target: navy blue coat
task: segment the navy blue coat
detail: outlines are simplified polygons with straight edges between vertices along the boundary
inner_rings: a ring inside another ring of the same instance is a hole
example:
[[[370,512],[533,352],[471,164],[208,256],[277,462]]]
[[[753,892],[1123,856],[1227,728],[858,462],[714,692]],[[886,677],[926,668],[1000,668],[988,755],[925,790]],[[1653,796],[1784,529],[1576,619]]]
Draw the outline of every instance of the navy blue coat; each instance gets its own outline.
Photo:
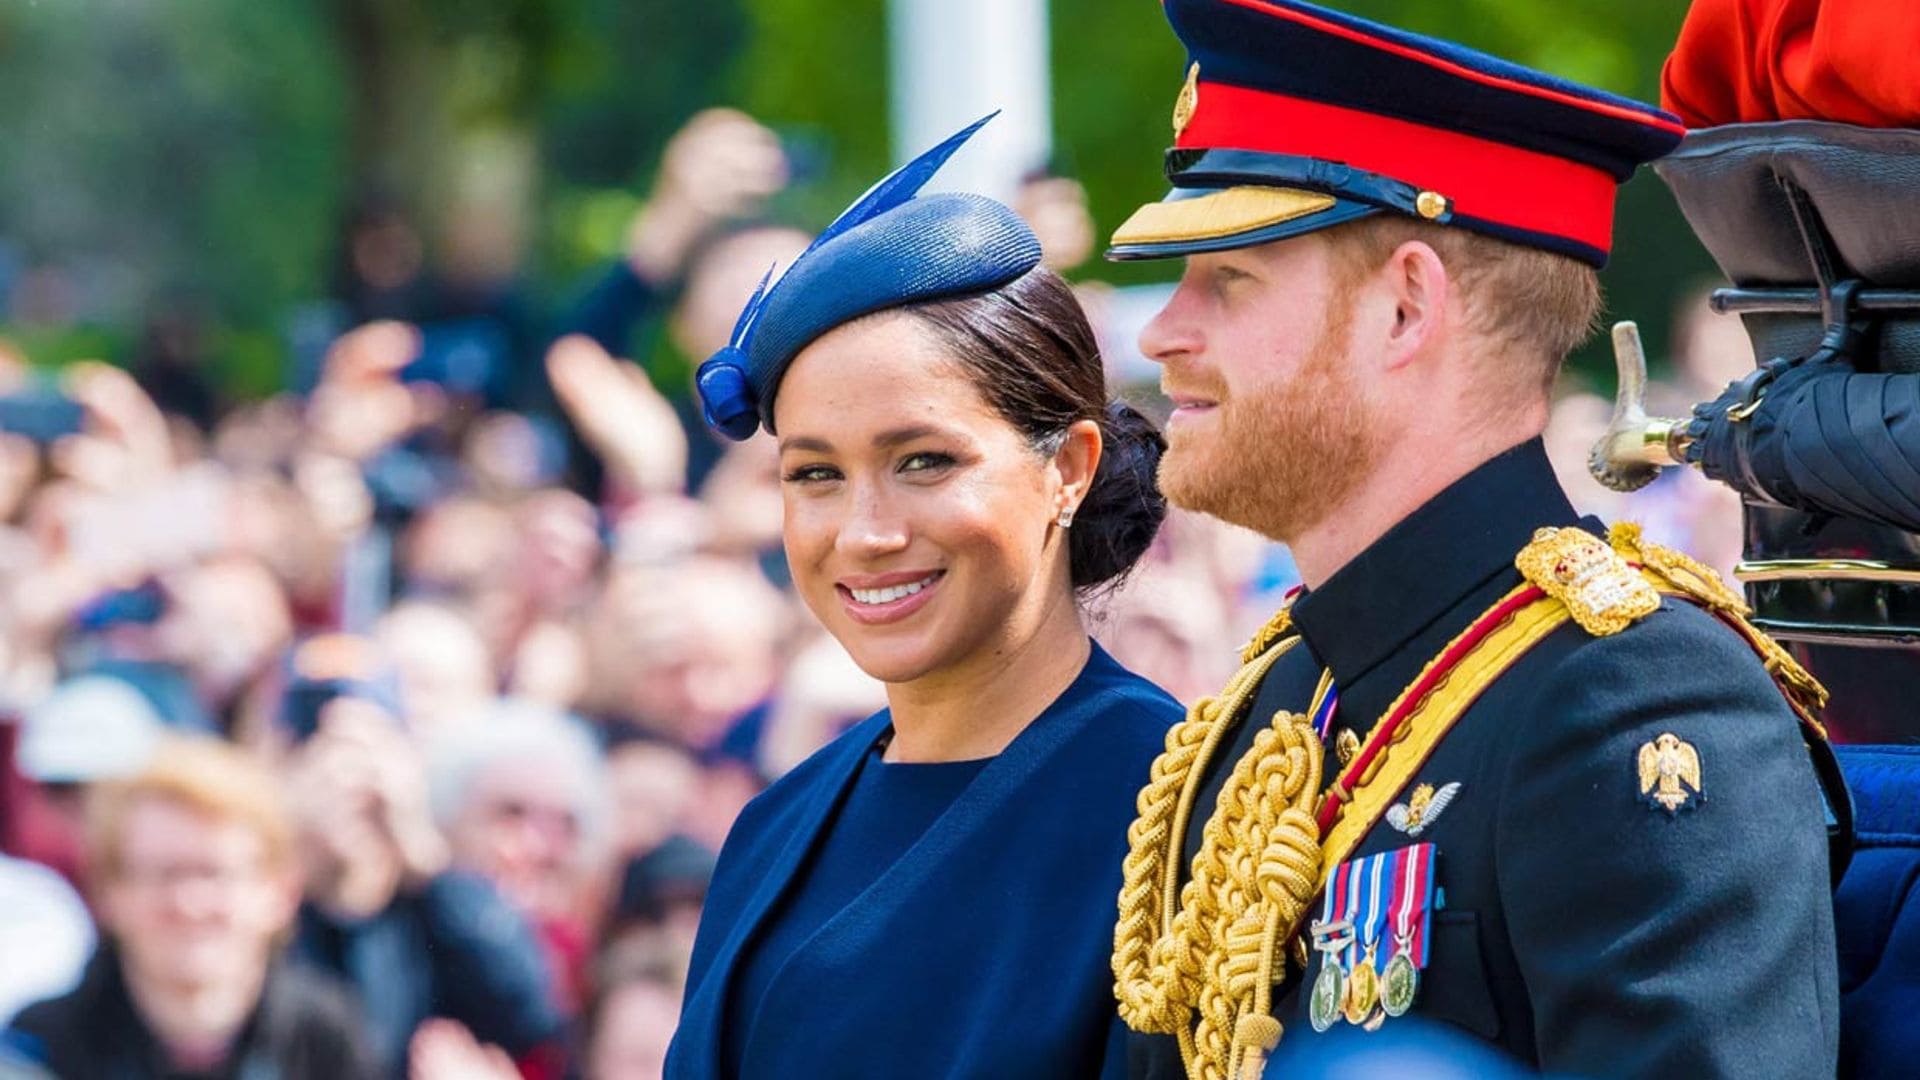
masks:
[[[1124,1074],[1124,1041],[1112,992],[1110,953],[1121,866],[1136,795],[1181,708],[1163,693],[1097,649],[1077,680],[971,782],[911,848],[813,936],[774,977],[748,1045],[738,1048],[743,1074],[791,1077],[1056,1077]],[[747,806],[723,849],[694,950],[683,1016],[665,1072],[676,1080],[720,1076],[728,991],[758,930],[821,837],[864,757],[891,725],[883,710],[813,756]]]

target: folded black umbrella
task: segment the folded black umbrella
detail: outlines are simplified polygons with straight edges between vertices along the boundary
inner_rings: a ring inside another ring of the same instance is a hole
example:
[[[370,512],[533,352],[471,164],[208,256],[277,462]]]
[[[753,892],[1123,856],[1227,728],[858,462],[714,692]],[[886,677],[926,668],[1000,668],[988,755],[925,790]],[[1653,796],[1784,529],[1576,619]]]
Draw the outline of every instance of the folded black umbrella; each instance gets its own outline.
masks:
[[[1697,409],[1689,458],[1699,463],[1706,474],[1755,499],[1805,511],[1870,521],[1920,532],[1920,374],[1860,374],[1843,360],[1816,358],[1799,364],[1780,364],[1755,409],[1741,417],[1747,397],[1738,383],[1714,401]]]

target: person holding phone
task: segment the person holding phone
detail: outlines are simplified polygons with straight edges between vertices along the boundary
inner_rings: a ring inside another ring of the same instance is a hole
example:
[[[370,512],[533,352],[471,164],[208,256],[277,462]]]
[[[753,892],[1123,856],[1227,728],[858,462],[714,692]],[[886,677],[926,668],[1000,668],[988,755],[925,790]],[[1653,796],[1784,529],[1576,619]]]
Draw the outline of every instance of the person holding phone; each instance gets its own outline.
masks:
[[[809,758],[747,807],[723,848],[694,949],[682,1022],[668,1059],[667,1076],[1121,1076],[1126,1069],[1107,965],[1111,909],[1139,778],[1180,710],[1162,691],[1124,669],[1089,639],[1082,602],[1122,577],[1153,539],[1165,509],[1152,481],[1163,442],[1132,408],[1109,404],[1093,335],[1067,284],[1042,267],[1036,238],[1008,207],[974,194],[914,195],[978,123],[876,185],[746,307],[730,344],[701,367],[699,384],[709,423],[740,440],[763,426],[777,438],[785,510],[784,541],[798,593],[863,670],[885,683],[889,706]]]

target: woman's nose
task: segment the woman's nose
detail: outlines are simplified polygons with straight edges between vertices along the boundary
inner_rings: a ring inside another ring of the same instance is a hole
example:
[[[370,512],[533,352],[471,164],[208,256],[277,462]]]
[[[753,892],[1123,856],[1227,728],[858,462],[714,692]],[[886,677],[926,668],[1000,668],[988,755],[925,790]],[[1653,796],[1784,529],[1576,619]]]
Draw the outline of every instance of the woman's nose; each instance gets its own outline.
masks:
[[[906,522],[891,499],[875,485],[854,492],[848,516],[840,529],[836,545],[843,553],[865,558],[870,558],[905,549],[909,533]]]

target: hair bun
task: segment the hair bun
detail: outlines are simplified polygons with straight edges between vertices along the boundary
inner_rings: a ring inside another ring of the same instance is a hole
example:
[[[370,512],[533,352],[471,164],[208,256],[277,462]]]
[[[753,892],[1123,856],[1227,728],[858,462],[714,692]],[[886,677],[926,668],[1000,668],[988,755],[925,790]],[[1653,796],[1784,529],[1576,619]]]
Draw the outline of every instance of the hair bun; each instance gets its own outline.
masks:
[[[1072,582],[1077,591],[1117,585],[1149,548],[1166,514],[1167,504],[1157,485],[1158,464],[1167,444],[1151,420],[1123,400],[1108,403],[1101,424],[1105,447],[1094,479],[1077,512],[1068,540]]]

